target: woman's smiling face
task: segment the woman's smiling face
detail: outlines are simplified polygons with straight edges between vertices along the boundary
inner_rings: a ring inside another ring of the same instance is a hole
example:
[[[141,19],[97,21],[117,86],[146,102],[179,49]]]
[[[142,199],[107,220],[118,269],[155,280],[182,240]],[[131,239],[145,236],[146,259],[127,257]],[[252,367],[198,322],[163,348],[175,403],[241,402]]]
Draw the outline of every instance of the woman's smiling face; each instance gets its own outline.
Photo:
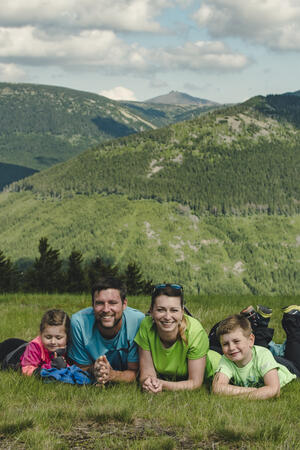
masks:
[[[183,318],[183,310],[181,306],[181,301],[180,297],[172,297],[165,295],[159,295],[155,300],[151,313],[153,319],[156,325],[159,336],[173,335],[177,335],[179,327]]]

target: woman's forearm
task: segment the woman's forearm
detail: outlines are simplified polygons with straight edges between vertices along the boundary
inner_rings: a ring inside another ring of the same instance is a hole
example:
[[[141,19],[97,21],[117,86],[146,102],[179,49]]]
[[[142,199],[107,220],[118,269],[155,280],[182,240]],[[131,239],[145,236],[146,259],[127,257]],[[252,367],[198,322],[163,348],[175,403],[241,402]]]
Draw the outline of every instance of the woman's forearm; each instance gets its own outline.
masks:
[[[144,369],[140,368],[140,373],[139,380],[141,384],[148,378],[151,377],[155,377],[157,376],[155,370],[153,370],[150,368],[146,368]]]
[[[191,390],[196,389],[201,387],[202,383],[202,381],[197,381],[190,379],[182,381],[171,381],[161,380],[163,388],[163,390],[175,391],[178,390]]]

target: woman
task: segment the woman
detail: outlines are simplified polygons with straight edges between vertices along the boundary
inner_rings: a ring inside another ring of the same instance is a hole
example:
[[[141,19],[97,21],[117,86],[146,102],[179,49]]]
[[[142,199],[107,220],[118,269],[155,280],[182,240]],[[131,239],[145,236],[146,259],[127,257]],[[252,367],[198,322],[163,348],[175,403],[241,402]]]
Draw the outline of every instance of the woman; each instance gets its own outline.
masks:
[[[220,357],[217,353],[210,350],[210,359],[207,358],[209,346],[208,336],[200,323],[195,318],[184,315],[183,296],[183,287],[176,284],[160,284],[154,288],[150,310],[151,316],[147,316],[142,322],[135,339],[139,347],[140,369],[140,381],[144,390],[149,392],[156,393],[166,390],[196,389],[202,385],[204,378],[212,377]]]

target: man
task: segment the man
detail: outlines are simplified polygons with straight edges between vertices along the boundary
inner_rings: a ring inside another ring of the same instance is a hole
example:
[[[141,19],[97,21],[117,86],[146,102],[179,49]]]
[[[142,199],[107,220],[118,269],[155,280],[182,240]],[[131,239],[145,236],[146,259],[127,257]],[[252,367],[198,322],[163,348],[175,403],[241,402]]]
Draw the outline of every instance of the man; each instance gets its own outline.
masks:
[[[124,285],[118,278],[112,278],[102,279],[92,287],[92,306],[75,313],[71,319],[71,342],[68,355],[74,364],[93,374],[98,383],[104,384],[110,381],[117,382],[130,382],[135,381],[139,365],[137,345],[134,341],[135,336],[144,317],[143,313],[127,306],[126,289]]]

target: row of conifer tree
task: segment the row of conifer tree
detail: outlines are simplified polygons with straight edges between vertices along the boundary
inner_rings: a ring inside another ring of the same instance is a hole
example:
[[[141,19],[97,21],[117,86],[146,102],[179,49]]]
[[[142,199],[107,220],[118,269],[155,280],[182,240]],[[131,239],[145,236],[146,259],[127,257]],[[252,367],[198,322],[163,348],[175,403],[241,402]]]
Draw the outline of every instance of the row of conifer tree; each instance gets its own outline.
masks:
[[[137,263],[133,261],[129,262],[124,272],[121,272],[118,266],[104,260],[98,256],[85,264],[81,251],[73,250],[69,256],[66,265],[60,257],[60,251],[51,247],[46,237],[42,237],[39,241],[39,255],[31,265],[26,270],[22,271],[0,250],[0,292],[32,292],[51,293],[58,292],[79,293],[88,292],[93,284],[101,277],[112,276],[116,276],[123,279],[126,284],[129,295],[148,294],[151,292],[152,280],[145,280]]]

